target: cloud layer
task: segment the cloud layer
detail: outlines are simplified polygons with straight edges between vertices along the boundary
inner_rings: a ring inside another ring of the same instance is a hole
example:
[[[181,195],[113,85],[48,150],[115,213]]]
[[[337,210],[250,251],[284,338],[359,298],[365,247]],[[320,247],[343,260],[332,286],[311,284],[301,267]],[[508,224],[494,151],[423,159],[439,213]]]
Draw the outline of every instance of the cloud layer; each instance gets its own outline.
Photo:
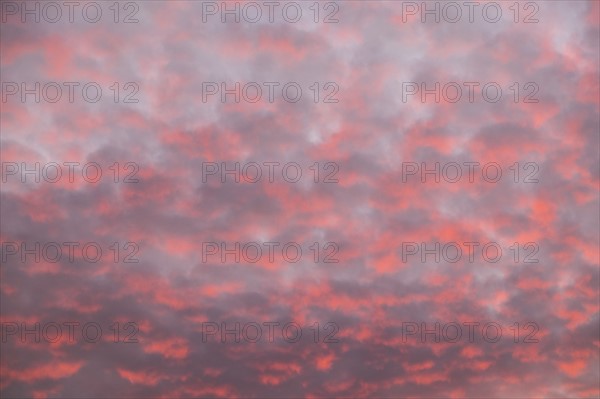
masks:
[[[513,2],[483,2],[471,10],[460,1],[457,9],[433,2],[356,1],[267,5],[263,2],[150,1],[118,4],[118,15],[109,2],[72,9],[62,6],[60,20],[50,6],[40,5],[37,23],[33,3],[2,4],[2,156],[0,305],[2,326],[0,391],[3,397],[552,397],[599,397],[599,244],[599,2],[591,1]],[[85,323],[98,323],[103,335],[93,344],[94,328],[81,335]],[[51,343],[55,331],[52,322],[62,326],[62,337]],[[234,343],[236,323],[240,323],[240,342]],[[53,263],[58,246],[63,255]],[[497,86],[503,93],[494,103]],[[41,339],[35,342],[38,321]]]

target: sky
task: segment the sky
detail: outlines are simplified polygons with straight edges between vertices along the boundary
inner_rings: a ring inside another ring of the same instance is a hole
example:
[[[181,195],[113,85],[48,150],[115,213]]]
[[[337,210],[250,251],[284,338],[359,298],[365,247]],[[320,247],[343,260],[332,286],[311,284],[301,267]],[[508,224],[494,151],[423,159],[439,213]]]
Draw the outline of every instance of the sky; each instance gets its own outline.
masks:
[[[594,398],[600,396],[599,336],[600,144],[600,4],[597,0],[440,2],[382,1],[153,1],[1,2],[0,47],[1,63],[0,396],[8,398],[469,398]]]

